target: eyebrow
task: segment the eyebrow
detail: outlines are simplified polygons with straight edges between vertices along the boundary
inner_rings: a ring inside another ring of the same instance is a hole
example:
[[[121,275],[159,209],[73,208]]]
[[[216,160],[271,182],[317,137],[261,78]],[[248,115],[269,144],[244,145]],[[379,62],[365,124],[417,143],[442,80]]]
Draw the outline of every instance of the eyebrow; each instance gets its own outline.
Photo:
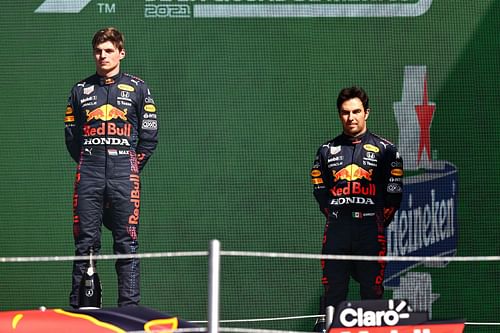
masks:
[[[97,47],[92,50],[97,51],[101,51],[103,50],[108,52],[113,51],[114,51],[114,48],[101,48]]]
[[[349,110],[341,109],[341,112],[360,112],[363,110],[358,108],[357,109],[351,110]]]

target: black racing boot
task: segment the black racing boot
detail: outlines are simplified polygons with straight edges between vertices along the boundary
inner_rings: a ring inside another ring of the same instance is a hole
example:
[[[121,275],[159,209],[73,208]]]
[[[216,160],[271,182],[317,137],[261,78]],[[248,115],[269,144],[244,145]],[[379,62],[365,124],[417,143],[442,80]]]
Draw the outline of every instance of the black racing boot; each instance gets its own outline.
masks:
[[[78,307],[82,309],[101,308],[102,302],[102,289],[100,280],[95,268],[92,257],[93,257],[93,250],[91,247],[90,252],[90,258],[88,266],[82,278],[80,287],[79,292],[79,303]]]

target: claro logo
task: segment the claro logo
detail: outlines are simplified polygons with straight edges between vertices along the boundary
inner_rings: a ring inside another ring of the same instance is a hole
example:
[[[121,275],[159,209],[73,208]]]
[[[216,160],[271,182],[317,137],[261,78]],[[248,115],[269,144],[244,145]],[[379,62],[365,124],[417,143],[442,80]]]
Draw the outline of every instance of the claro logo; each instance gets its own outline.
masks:
[[[409,313],[402,312],[408,303],[401,301],[395,309],[393,300],[389,300],[388,304],[389,306],[387,310],[374,311],[370,310],[365,310],[360,307],[356,308],[347,308],[343,309],[339,316],[340,323],[345,327],[364,327],[387,326],[397,326],[401,319],[407,319],[410,317]]]

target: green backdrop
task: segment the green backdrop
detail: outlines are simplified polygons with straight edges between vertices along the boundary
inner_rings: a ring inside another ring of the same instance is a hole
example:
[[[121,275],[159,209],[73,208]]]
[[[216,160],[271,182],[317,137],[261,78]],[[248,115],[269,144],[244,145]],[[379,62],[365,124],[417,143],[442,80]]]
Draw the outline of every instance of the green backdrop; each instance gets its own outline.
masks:
[[[398,143],[402,133],[393,108],[402,99],[406,68],[425,68],[428,100],[436,105],[430,129],[432,160],[445,161],[454,166],[458,188],[455,218],[457,243],[449,248],[461,256],[500,256],[498,201],[500,181],[499,87],[500,61],[500,2],[495,0],[333,1],[153,1],[58,1],[8,1],[0,3],[0,141],[0,242],[3,256],[73,255],[71,202],[75,166],[64,147],[63,118],[70,87],[94,71],[90,42],[94,32],[105,26],[116,26],[125,33],[127,54],[121,68],[148,81],[159,109],[161,138],[157,151],[144,171],[140,236],[141,252],[194,251],[207,250],[210,239],[220,239],[223,249],[319,254],[324,221],[313,198],[308,175],[317,147],[340,132],[334,101],[340,88],[354,84],[364,86],[371,99],[370,129]],[[222,261],[221,319],[261,318],[316,314],[321,291],[319,262],[314,260],[226,257]],[[444,267],[417,266],[410,271],[428,273],[432,277],[433,319],[465,318],[471,322],[499,322],[500,267],[498,261],[451,263]],[[143,304],[191,320],[207,319],[207,257],[183,257],[142,260]],[[0,310],[67,306],[71,269],[71,262],[49,263],[0,263]],[[104,306],[114,306],[116,298],[114,264],[103,260],[98,267],[104,287]],[[304,331],[313,327],[310,320],[253,323],[248,326]],[[110,234],[105,232],[103,253],[112,254]],[[469,327],[470,332],[496,332],[498,327]],[[450,184],[436,188],[446,195],[451,189]],[[422,166],[408,171],[411,176],[427,168]],[[201,17],[214,12],[232,17]],[[355,284],[349,297],[358,298]],[[436,246],[429,253],[442,251]]]

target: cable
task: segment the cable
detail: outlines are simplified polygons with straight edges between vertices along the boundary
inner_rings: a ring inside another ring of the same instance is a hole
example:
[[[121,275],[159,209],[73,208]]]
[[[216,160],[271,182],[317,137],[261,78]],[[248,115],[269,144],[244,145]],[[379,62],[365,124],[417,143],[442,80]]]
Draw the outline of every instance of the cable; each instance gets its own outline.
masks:
[[[131,254],[125,254],[103,255],[93,256],[93,260],[107,260],[120,259],[143,258],[153,258],[174,257],[197,256],[208,256],[208,251],[193,251],[189,252],[163,252],[153,253]],[[90,259],[90,256],[43,256],[41,257],[0,257],[0,263],[15,262],[43,262],[54,261],[58,262],[63,261],[88,260]]]
[[[324,315],[307,315],[303,316],[291,316],[287,317],[265,318],[243,319],[224,320],[220,320],[220,323],[228,323],[247,322],[254,322],[275,321],[288,320],[303,319],[316,318],[320,317],[324,317]],[[190,323],[196,324],[203,323],[207,323],[207,321],[190,321]]]
[[[371,256],[349,255],[329,255],[311,254],[289,253],[261,252],[239,251],[220,251],[221,256],[237,256],[258,257],[298,259],[333,260],[384,261],[407,261],[430,262],[444,262],[442,261],[455,262],[484,261],[500,261],[500,256],[441,256],[437,257],[413,256]],[[197,256],[208,256],[208,251],[188,251],[186,252],[165,252],[134,254],[125,254],[103,255],[93,256],[93,259],[98,260],[131,259],[134,258],[151,258],[174,257]],[[91,256],[44,256],[40,257],[0,257],[0,263],[25,262],[69,261],[80,260],[89,260]]]

